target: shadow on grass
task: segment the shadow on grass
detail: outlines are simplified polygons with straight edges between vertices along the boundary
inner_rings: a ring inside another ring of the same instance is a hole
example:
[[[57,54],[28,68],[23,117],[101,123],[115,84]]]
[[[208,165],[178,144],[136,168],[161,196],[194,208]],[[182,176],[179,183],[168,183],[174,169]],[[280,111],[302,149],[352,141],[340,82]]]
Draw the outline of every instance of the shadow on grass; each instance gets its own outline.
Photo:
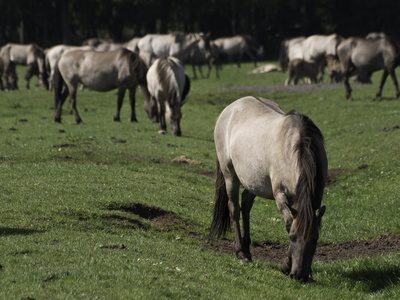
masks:
[[[364,289],[370,293],[375,293],[383,290],[388,287],[393,286],[400,284],[400,267],[393,265],[388,265],[384,267],[380,266],[370,266],[364,269],[350,271],[344,275],[356,283],[361,283]]]
[[[15,228],[4,228],[0,227],[0,236],[15,235],[28,235],[42,232],[44,231],[38,230],[25,229]]]

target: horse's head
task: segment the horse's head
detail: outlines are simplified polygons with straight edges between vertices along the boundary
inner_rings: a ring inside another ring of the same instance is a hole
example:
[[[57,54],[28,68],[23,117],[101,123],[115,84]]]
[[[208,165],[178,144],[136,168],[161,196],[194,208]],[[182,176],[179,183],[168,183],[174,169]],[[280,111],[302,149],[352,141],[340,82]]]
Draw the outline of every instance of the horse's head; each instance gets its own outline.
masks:
[[[181,111],[182,102],[176,101],[168,101],[167,110],[167,115],[166,113],[167,120],[171,128],[171,134],[175,136],[181,136],[180,121],[182,116]]]
[[[293,219],[289,232],[290,243],[289,250],[289,255],[283,263],[281,268],[282,272],[294,279],[304,282],[307,282],[310,278],[312,281],[311,272],[311,265],[316,249],[317,243],[319,236],[319,230],[321,222],[321,219],[325,212],[325,206],[323,206],[314,212],[313,221],[307,232],[303,233],[298,227],[299,217],[297,211],[291,208]]]

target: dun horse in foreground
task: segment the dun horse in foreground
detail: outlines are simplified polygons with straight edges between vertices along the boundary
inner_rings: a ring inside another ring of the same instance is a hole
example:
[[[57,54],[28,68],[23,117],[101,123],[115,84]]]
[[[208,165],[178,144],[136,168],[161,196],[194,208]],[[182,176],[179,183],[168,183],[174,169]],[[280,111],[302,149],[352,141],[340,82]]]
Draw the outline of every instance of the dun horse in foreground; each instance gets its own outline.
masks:
[[[174,57],[170,56],[157,59],[149,69],[147,76],[148,88],[151,95],[151,103],[153,108],[157,107],[157,116],[159,123],[159,133],[166,134],[166,125],[165,116],[171,128],[172,135],[181,137],[180,120],[182,116],[181,112],[181,108],[184,103],[184,100],[190,89],[190,79],[185,73],[181,61]],[[152,119],[154,112],[151,107],[145,107],[150,119]]]
[[[214,215],[210,231],[210,239],[225,233],[233,222],[237,257],[242,260],[251,260],[250,247],[250,225],[249,214],[256,196],[270,199],[274,199],[284,219],[290,240],[288,256],[282,264],[282,271],[291,277],[303,281],[311,280],[311,265],[316,249],[321,219],[325,211],[325,206],[321,206],[324,188],[327,177],[327,162],[322,133],[308,117],[293,110],[285,114],[276,103],[266,99],[254,97],[244,97],[232,103],[220,114],[215,127],[214,135],[217,157],[217,172]],[[241,184],[243,188],[241,208],[239,204],[239,190]],[[239,226],[240,212],[242,210],[243,237]]]
[[[131,122],[137,121],[135,111],[135,95],[137,87],[139,84],[147,102],[150,96],[147,89],[146,75],[147,67],[141,58],[136,54],[126,49],[121,49],[115,51],[105,52],[87,51],[77,50],[63,54],[58,62],[54,73],[55,95],[55,122],[61,122],[61,116],[62,106],[69,93],[70,97],[70,104],[75,117],[76,123],[83,123],[76,107],[76,99],[77,87],[79,83],[91,90],[102,92],[110,91],[114,89],[118,89],[117,111],[114,117],[114,121],[120,121],[120,111],[125,93],[128,88],[131,107]],[[66,88],[62,91],[65,82]]]

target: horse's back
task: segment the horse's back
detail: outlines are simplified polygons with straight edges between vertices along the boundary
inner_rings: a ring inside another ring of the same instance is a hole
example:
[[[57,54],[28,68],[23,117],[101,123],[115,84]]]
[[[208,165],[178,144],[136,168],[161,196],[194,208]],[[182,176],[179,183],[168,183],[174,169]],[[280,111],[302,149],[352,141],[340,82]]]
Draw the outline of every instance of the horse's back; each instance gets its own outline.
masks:
[[[298,176],[292,154],[299,137],[300,122],[296,117],[286,116],[279,106],[271,100],[255,97],[244,97],[232,103],[222,112],[217,121],[214,132],[214,138],[218,159],[225,176],[232,178],[237,177],[243,186],[251,192],[265,198],[273,199],[273,188],[276,183],[281,168],[291,165],[293,171],[283,176],[279,176],[279,180],[293,188],[294,177]]]
[[[104,52],[77,50],[65,53],[61,57],[58,63],[58,67],[64,79],[74,85],[78,82],[82,83],[90,89],[97,91],[108,91],[117,88],[124,81],[132,76],[130,69],[129,55],[134,53],[126,49],[121,49],[113,51]]]
[[[182,95],[184,84],[178,84],[185,81],[185,74],[183,66],[181,61],[174,57],[171,56],[167,57],[162,57],[157,59],[149,69],[147,75],[147,80],[150,93],[154,95],[161,93],[169,94],[172,87],[181,95]]]
[[[358,69],[365,69],[369,71],[376,71],[381,69],[395,60],[397,54],[394,45],[390,41],[385,38],[377,39],[367,39],[355,37],[350,37],[343,41],[338,47],[338,55],[343,68],[346,68],[350,62]]]
[[[235,54],[240,51],[245,51],[243,50],[247,48],[246,39],[242,36],[231,36],[233,37],[229,37],[219,38],[214,41],[215,44],[221,52],[228,54],[228,55]]]

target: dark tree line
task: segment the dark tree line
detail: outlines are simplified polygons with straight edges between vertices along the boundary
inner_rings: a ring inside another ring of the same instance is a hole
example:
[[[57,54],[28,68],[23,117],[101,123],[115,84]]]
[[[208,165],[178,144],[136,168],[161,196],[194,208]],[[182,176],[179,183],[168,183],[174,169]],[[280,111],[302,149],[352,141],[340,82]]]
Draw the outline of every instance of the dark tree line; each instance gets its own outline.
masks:
[[[10,42],[21,43],[34,42],[45,48],[62,43],[79,45],[85,39],[93,37],[110,38],[117,42],[122,42],[150,33],[165,33],[174,31],[197,32],[210,32],[212,38],[242,34],[250,34],[263,44],[268,57],[276,58],[280,42],[285,38],[303,35],[338,33],[345,37],[352,36],[364,36],[371,31],[382,31],[391,35],[400,36],[400,1],[386,0],[284,0],[118,0],[0,0],[0,45]]]

